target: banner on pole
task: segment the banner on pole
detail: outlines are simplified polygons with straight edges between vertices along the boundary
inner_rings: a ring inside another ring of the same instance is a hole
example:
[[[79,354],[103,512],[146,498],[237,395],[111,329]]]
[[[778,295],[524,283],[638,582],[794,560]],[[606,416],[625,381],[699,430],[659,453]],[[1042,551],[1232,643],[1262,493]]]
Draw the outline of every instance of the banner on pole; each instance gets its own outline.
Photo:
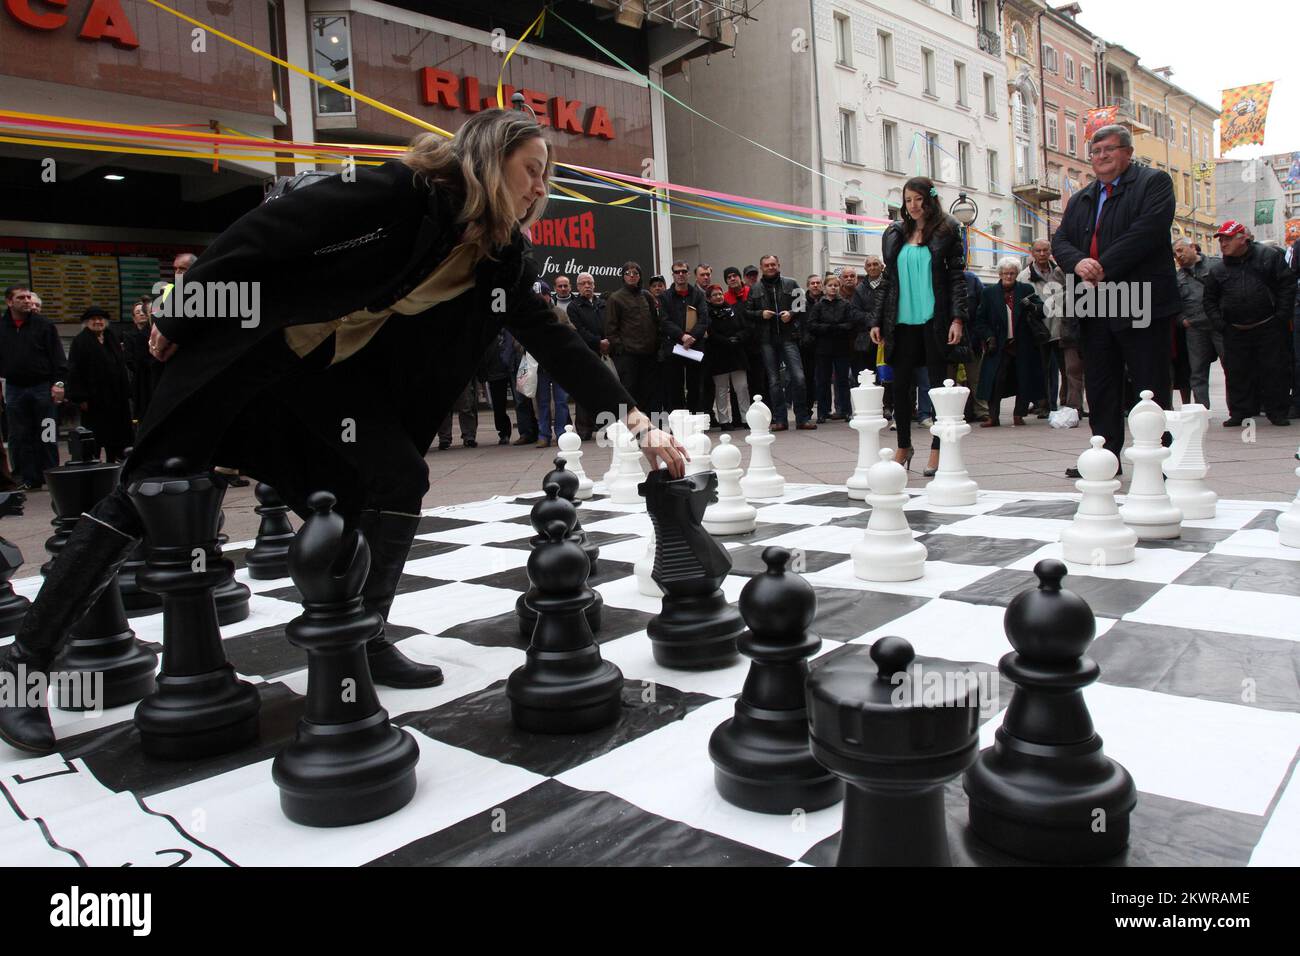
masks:
[[[1115,105],[1092,108],[1085,112],[1085,131],[1084,135],[1085,141],[1089,141],[1096,130],[1104,126],[1113,124],[1118,121],[1118,113],[1119,107]]]
[[[1257,200],[1255,204],[1254,225],[1261,225],[1272,224],[1274,220],[1274,208],[1276,200],[1272,199],[1265,200]]]
[[[1267,113],[1274,82],[1265,82],[1222,91],[1222,102],[1220,122],[1220,155],[1240,145],[1263,144]]]

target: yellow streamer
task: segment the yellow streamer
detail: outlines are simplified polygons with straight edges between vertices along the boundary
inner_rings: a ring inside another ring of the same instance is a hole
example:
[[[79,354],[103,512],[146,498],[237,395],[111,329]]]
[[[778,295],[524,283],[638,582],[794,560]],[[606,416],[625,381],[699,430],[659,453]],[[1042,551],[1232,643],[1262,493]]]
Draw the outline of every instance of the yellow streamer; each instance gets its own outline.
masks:
[[[496,95],[498,108],[505,109],[503,94],[503,76],[508,63],[518,48],[535,28],[545,20],[546,8],[543,9],[511,48],[504,59],[500,70],[496,87]]]
[[[113,152],[140,155],[201,159],[218,159],[273,163],[293,161],[282,155],[266,155],[204,152],[181,150],[167,150],[139,147],[132,148],[122,144],[99,144],[17,137],[0,136],[0,143],[6,143],[103,152]],[[349,157],[323,157],[302,156],[298,161],[311,161],[341,164],[349,161]],[[355,160],[357,165],[377,166],[383,163],[377,160]]]

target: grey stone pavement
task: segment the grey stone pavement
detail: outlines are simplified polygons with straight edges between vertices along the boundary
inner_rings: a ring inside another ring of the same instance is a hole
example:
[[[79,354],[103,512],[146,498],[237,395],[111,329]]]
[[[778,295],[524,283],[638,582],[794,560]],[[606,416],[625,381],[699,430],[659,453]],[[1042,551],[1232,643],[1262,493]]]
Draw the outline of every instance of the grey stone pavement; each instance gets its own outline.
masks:
[[[1076,490],[1063,473],[1087,447],[1091,433],[1086,421],[1076,429],[1053,429],[1046,420],[1028,418],[1024,427],[1012,427],[1008,398],[1000,428],[982,429],[975,425],[962,445],[969,472],[982,489],[1070,494]],[[1209,484],[1222,498],[1291,501],[1300,487],[1295,456],[1300,440],[1300,420],[1287,429],[1273,426],[1260,417],[1252,436],[1240,429],[1224,429],[1220,423],[1226,416],[1222,376],[1217,363],[1212,366],[1211,423],[1208,436]],[[464,448],[457,431],[452,449],[429,452],[430,489],[423,502],[426,508],[537,491],[558,450],[497,445],[490,412],[481,409],[477,449]],[[858,435],[843,421],[821,425],[817,430],[780,432],[773,447],[778,469],[789,482],[843,484],[855,469]],[[42,545],[51,532],[49,494],[29,492],[24,516],[2,519],[0,534],[20,547],[26,560],[14,578],[36,573],[46,557]],[[225,529],[234,542],[253,538],[258,525],[252,486],[227,492]],[[583,467],[597,481],[610,464],[610,449],[584,442]],[[928,480],[921,476],[928,443],[914,425],[915,455],[908,486],[921,489]],[[747,466],[750,453],[742,431],[732,432]],[[893,432],[884,431],[881,443],[893,445]],[[1120,493],[1128,491],[1128,469]],[[716,444],[719,433],[709,433]]]

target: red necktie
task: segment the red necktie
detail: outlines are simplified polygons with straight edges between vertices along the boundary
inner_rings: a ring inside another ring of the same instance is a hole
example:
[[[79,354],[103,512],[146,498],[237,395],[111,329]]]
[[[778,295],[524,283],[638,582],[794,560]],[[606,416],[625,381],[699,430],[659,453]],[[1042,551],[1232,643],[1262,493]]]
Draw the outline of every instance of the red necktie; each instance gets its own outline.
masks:
[[[1104,212],[1104,204],[1099,212],[1098,216],[1091,239],[1089,257],[1096,260],[1099,254],[1098,245],[1100,218],[1101,212]],[[1107,183],[1102,185],[1105,190],[1106,201],[1110,199],[1113,189],[1113,184]]]

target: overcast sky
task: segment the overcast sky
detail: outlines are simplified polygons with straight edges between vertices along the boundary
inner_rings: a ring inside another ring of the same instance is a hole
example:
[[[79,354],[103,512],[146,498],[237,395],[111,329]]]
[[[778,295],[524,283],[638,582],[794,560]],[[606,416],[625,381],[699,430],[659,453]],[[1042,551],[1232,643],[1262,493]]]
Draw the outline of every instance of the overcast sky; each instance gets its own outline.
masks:
[[[1081,0],[1080,24],[1111,42],[1119,43],[1140,57],[1141,64],[1149,69],[1169,65],[1175,70],[1170,80],[1218,110],[1223,89],[1272,80],[1275,84],[1267,118],[1264,146],[1243,146],[1231,151],[1228,158],[1243,159],[1254,156],[1300,150],[1300,11],[1293,0],[1237,0],[1233,4],[1176,3],[1165,0]],[[1066,0],[1048,0],[1057,7]]]

